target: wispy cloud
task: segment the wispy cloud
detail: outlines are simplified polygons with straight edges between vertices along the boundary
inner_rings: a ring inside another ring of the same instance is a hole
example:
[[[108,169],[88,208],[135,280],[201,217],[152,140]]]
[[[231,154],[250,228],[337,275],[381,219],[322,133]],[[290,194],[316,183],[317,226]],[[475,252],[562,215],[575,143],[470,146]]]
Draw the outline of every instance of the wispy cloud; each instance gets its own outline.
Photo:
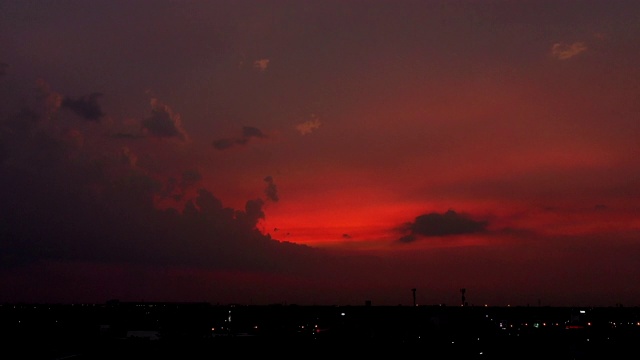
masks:
[[[260,71],[265,71],[268,67],[270,60],[265,58],[266,59],[263,59],[255,60],[253,64],[254,69],[256,69]]]
[[[320,127],[321,123],[319,119],[314,115],[311,120],[306,121],[298,124],[295,127],[299,133],[303,135],[308,134],[314,131]]]
[[[46,119],[51,118],[58,111],[61,106],[64,97],[60,94],[52,90],[50,85],[46,81],[42,79],[38,79],[36,83],[37,97],[40,102],[40,106],[41,110],[44,114]]]
[[[552,56],[557,59],[562,60],[566,60],[576,56],[583,52],[587,50],[587,46],[582,42],[575,42],[571,44],[557,43],[553,44],[551,51]]]

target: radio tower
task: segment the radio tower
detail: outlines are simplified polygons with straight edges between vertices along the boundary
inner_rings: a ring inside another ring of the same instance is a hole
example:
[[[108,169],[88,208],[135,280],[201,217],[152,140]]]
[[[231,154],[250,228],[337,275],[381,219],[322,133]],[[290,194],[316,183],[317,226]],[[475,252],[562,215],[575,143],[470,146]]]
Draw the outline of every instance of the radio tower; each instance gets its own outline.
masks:
[[[465,294],[466,290],[465,288],[461,288],[460,290],[461,294],[461,305],[464,306],[466,305],[466,301]]]
[[[413,299],[413,305],[414,307],[417,306],[416,301],[416,288],[414,288],[412,289]]]

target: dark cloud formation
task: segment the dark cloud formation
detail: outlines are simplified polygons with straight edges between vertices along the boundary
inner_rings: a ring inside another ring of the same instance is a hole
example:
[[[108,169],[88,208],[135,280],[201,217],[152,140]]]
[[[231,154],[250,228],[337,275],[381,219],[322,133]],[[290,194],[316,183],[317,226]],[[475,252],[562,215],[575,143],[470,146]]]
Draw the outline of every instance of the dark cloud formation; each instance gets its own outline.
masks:
[[[166,182],[162,196],[166,198],[168,197],[172,198],[177,201],[180,201],[184,199],[187,190],[198,184],[201,179],[202,179],[202,175],[198,171],[194,170],[189,170],[183,172],[179,178],[175,177],[170,177]]]
[[[336,281],[352,282],[343,276],[366,275],[370,272],[348,269],[380,268],[374,259],[344,259],[324,250],[273,238],[262,232],[265,200],[259,198],[247,200],[240,209],[227,206],[201,183],[202,176],[198,170],[179,170],[185,165],[173,158],[188,147],[180,143],[150,141],[149,136],[138,138],[104,136],[102,129],[111,123],[67,121],[65,112],[58,113],[61,97],[43,82],[34,104],[3,109],[0,119],[0,250],[0,293],[4,301],[31,302],[99,302],[114,298],[133,301],[143,299],[190,301],[201,299],[228,302],[255,300],[260,303],[294,299],[310,303],[332,303],[342,296],[335,292]],[[294,290],[302,283],[308,284],[313,291]],[[260,136],[253,130],[246,130],[247,139]],[[160,108],[154,114],[158,116],[172,114]],[[273,179],[266,177],[267,185],[273,185]],[[361,293],[354,291],[355,298],[360,300]],[[270,193],[269,201],[274,199],[275,191]],[[180,202],[163,201],[172,198]]]
[[[279,199],[277,188],[271,176],[268,176],[264,178],[264,180],[267,184],[267,186],[265,190],[265,194],[269,200],[274,201],[272,202],[277,202]]]
[[[433,237],[459,235],[476,233],[484,231],[488,224],[486,221],[476,221],[464,215],[459,214],[452,210],[448,210],[445,214],[435,213],[424,214],[416,217],[413,223],[407,223],[401,230],[410,232],[398,240],[401,242],[408,243],[416,240],[420,237]]]
[[[98,121],[105,115],[97,101],[99,97],[103,96],[103,93],[95,92],[85,96],[75,99],[68,97],[63,98],[61,105],[63,107],[71,110],[81,117],[86,120],[94,121]]]
[[[111,135],[113,138],[128,139],[139,139],[144,138],[144,136],[140,134],[128,133],[120,132],[118,132]]]
[[[225,150],[230,148],[236,145],[246,145],[252,138],[261,139],[266,139],[267,137],[261,130],[255,127],[247,126],[242,127],[242,136],[235,138],[223,138],[212,141],[212,145],[218,150]]]
[[[243,137],[244,139],[255,138],[266,138],[266,135],[259,129],[255,127],[245,126],[244,126],[242,131]]]
[[[0,129],[0,270],[44,262],[95,262],[115,264],[128,263],[146,264],[150,266],[202,266],[211,269],[228,269],[283,271],[289,266],[304,264],[317,255],[317,251],[306,246],[277,241],[261,233],[257,225],[265,217],[263,199],[249,199],[241,210],[227,207],[210,191],[202,187],[190,198],[186,198],[185,189],[197,186],[203,176],[196,170],[184,170],[179,177],[163,179],[140,166],[137,153],[119,144],[127,139],[109,138],[114,144],[102,143],[100,151],[90,152],[79,145],[84,136],[80,131],[47,127],[45,112],[25,108],[2,120]],[[179,135],[178,127],[162,125],[162,121],[176,125],[174,115],[164,107],[156,107],[147,124],[154,134]],[[184,200],[181,208],[158,208],[156,198],[170,196]],[[92,103],[85,99],[82,104]]]
[[[633,39],[640,38],[640,1],[492,1],[319,1],[299,1],[283,7],[260,1],[144,1],[69,1],[0,1],[0,61],[9,64],[0,78],[0,247],[0,258],[6,261],[109,264],[123,276],[90,277],[81,267],[65,268],[57,282],[45,266],[28,273],[0,272],[0,299],[34,299],[35,282],[51,286],[40,290],[41,298],[56,299],[45,290],[91,292],[67,276],[73,274],[98,288],[132,289],[124,295],[140,300],[146,281],[127,282],[139,274],[122,263],[150,265],[151,278],[171,295],[184,293],[182,284],[194,280],[190,300],[217,299],[223,291],[235,302],[263,299],[272,290],[275,299],[290,301],[301,293],[312,303],[322,302],[317,296],[333,297],[322,281],[341,294],[350,291],[359,305],[384,293],[392,306],[411,299],[409,289],[428,285],[429,303],[449,302],[438,297],[468,286],[474,300],[484,286],[490,305],[512,303],[520,292],[520,305],[537,299],[570,305],[574,301],[594,305],[592,293],[613,302],[640,302],[638,217],[640,160],[637,156],[639,51]],[[291,253],[309,253],[306,248],[279,243],[259,233],[279,227],[274,234],[326,250],[381,256],[389,267],[351,265],[342,269],[322,263],[314,280],[299,274],[310,258],[288,259]],[[484,233],[427,237],[427,219],[413,217],[435,211],[441,223],[447,209],[487,209],[489,225]],[[96,100],[107,115],[99,121],[86,121],[61,103],[69,95],[74,99],[98,90],[106,95]],[[165,277],[164,264],[205,265],[224,275]],[[264,194],[266,174],[274,176],[284,203],[272,203]],[[285,269],[277,287],[272,273],[259,278],[242,269],[262,267]],[[389,233],[384,224],[403,213],[408,216],[393,225],[411,222],[400,232]],[[39,84],[40,103],[26,95],[39,75],[54,82]],[[182,173],[191,169],[202,171],[203,180],[184,183]],[[240,278],[225,282],[220,278],[239,268]],[[416,207],[442,205],[443,209],[413,212]],[[281,176],[291,180],[285,195]],[[172,109],[148,97],[165,100]],[[353,276],[361,272],[366,284]],[[609,206],[597,212],[594,204]]]
[[[170,107],[160,102],[156,99],[151,99],[151,115],[142,121],[142,126],[151,136],[166,138],[176,138],[182,140],[188,140],[189,138],[185,130],[183,129],[180,115],[178,113],[174,113]]]
[[[236,144],[236,140],[234,139],[220,139],[213,141],[212,145],[217,149],[220,150],[224,150],[232,147]]]

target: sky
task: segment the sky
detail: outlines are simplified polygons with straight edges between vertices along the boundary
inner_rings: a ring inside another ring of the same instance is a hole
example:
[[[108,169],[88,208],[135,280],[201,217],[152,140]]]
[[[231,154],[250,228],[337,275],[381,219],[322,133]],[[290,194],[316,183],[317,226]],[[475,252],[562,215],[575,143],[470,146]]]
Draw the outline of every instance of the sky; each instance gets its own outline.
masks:
[[[61,303],[103,303],[109,300],[207,302],[220,304],[405,305],[416,305],[462,305],[461,288],[469,305],[512,306],[640,306],[640,21],[640,2],[613,0],[520,1],[300,0],[296,1],[0,0],[0,302]]]

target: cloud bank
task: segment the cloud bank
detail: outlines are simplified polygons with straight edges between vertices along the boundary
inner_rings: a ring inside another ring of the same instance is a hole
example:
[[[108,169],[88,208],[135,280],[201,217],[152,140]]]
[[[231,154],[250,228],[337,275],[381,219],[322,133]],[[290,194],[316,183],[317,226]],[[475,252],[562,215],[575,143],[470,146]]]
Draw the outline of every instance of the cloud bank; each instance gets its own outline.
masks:
[[[138,263],[153,266],[201,266],[211,269],[284,271],[299,259],[315,257],[315,250],[302,245],[281,242],[261,233],[256,225],[265,218],[263,198],[248,199],[243,209],[226,208],[215,195],[202,186],[191,197],[187,190],[199,186],[202,175],[196,170],[183,170],[178,177],[162,177],[150,168],[144,149],[152,149],[155,156],[167,151],[143,145],[145,140],[116,137],[96,138],[98,124],[92,121],[104,115],[96,101],[98,93],[74,100],[53,92],[43,81],[34,106],[14,111],[0,123],[0,196],[0,267],[6,269],[44,262],[71,262]],[[179,117],[167,106],[153,99],[151,115],[141,122],[151,136],[187,139]],[[52,119],[46,117],[60,107],[71,110],[95,128],[80,127],[83,123],[57,112]],[[278,201],[277,189],[271,176],[267,176],[265,194],[268,201]],[[266,137],[258,128],[244,127],[241,140]],[[157,199],[179,199],[183,205],[163,208],[157,206]],[[170,173],[166,167],[175,165],[171,162],[163,162],[161,168],[165,173]],[[66,126],[52,126],[51,122],[64,122]]]

